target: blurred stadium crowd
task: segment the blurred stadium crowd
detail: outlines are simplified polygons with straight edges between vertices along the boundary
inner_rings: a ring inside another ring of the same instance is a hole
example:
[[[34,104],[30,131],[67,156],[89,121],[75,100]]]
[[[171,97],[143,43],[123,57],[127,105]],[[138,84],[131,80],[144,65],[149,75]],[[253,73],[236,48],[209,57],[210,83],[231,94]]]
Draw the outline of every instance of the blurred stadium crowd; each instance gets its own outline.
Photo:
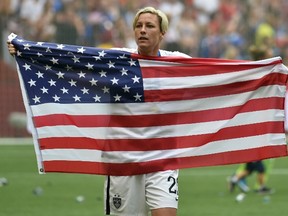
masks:
[[[7,34],[13,32],[29,40],[43,41],[101,47],[131,47],[135,46],[133,37],[132,22],[135,13],[139,8],[150,5],[163,10],[170,18],[170,27],[163,45],[163,49],[182,51],[192,56],[203,57],[248,59],[247,47],[253,44],[259,45],[263,43],[270,46],[274,49],[274,55],[280,55],[287,63],[288,49],[288,0],[282,0],[166,0],[42,0],[1,0],[1,31],[6,39]]]
[[[36,41],[46,41],[59,43],[108,48],[113,47],[135,47],[132,25],[133,18],[138,9],[147,6],[153,6],[163,11],[169,16],[170,26],[165,38],[162,48],[169,50],[178,50],[194,57],[226,58],[231,59],[250,59],[248,48],[252,45],[260,46],[264,44],[273,50],[273,56],[282,56],[284,64],[288,65],[288,0],[154,0],[0,0],[0,7],[0,82],[1,100],[5,106],[1,106],[0,113],[0,122],[6,122],[9,115],[10,126],[3,126],[0,132],[0,136],[20,136],[24,133],[14,132],[9,129],[13,120],[10,113],[15,111],[20,113],[24,111],[16,73],[12,73],[15,68],[15,63],[8,53],[6,45],[7,36],[12,32],[26,39]],[[15,125],[19,125],[17,116]]]

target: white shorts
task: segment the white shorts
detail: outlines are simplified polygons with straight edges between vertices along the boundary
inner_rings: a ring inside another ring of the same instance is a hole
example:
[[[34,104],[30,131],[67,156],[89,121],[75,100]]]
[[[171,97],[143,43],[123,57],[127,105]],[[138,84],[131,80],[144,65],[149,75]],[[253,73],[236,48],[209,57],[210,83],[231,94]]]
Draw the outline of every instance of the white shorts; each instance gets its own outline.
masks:
[[[155,209],[168,207],[173,208],[178,208],[178,170],[168,170],[159,172],[140,175],[130,176],[109,176],[106,178],[105,185],[104,197],[105,211],[106,215],[129,216],[147,216],[150,210]]]

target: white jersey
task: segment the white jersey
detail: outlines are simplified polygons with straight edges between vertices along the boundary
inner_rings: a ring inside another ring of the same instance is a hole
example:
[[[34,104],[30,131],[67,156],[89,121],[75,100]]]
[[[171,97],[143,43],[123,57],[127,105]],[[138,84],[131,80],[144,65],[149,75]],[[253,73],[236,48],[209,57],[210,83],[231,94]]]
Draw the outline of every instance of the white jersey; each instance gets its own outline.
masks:
[[[186,54],[176,51],[172,51],[162,50],[160,48],[159,53],[160,55],[158,56],[170,56],[190,58],[190,56]],[[138,53],[138,50],[134,48],[135,49],[131,48],[112,48],[116,50],[124,51],[132,53]]]

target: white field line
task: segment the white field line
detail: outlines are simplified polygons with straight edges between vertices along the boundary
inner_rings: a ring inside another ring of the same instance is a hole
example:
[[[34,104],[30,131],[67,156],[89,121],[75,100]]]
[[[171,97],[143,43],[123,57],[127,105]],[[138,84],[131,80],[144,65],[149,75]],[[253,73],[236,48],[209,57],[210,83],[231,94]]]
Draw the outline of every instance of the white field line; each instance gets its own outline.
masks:
[[[33,145],[33,141],[32,137],[23,137],[19,138],[0,138],[0,145]]]

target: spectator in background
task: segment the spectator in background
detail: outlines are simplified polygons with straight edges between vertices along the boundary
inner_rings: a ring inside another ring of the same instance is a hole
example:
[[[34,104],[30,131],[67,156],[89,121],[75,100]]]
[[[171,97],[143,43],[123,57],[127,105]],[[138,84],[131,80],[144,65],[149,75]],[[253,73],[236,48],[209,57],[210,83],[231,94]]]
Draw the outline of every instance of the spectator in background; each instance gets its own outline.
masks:
[[[207,26],[211,20],[211,15],[217,13],[217,12],[219,9],[219,0],[209,0],[209,3],[208,1],[198,0],[192,0],[191,3],[192,4],[193,4],[195,8],[197,8],[199,13],[198,16],[198,21],[200,25]]]
[[[77,12],[77,6],[76,8],[77,1],[65,1],[59,11],[56,13],[55,18],[54,24],[56,29],[55,36],[55,42],[59,43],[76,44],[79,42],[84,35],[85,30],[83,21]]]
[[[38,30],[38,22],[42,19],[43,13],[44,15],[45,6],[48,0],[23,0],[19,2],[19,16],[24,33],[26,37],[31,39],[34,40],[39,39],[37,38]]]
[[[2,0],[0,3],[0,36],[0,60],[4,57],[3,50],[3,43],[1,43],[3,40],[3,32],[5,32],[6,26],[6,24],[8,20],[11,13],[10,0]]]
[[[51,0],[47,0],[45,4],[43,10],[43,12],[40,19],[35,23],[36,32],[35,33],[35,39],[36,37],[38,41],[49,41],[54,40],[55,31],[55,27],[53,24],[54,14],[52,1]]]
[[[180,40],[181,40],[179,32],[177,28],[178,25],[181,17],[184,10],[184,6],[182,2],[181,1],[173,0],[167,0],[169,1],[161,2],[158,8],[162,11],[167,15],[170,22],[170,26],[165,38],[165,48],[168,50],[180,50]]]
[[[255,44],[259,46],[262,44],[266,44],[267,46],[271,46],[271,47],[275,45],[274,43],[275,41],[275,29],[272,27],[275,26],[275,21],[273,17],[269,15],[267,15],[265,20],[260,23],[256,29],[255,34]],[[273,24],[274,22],[274,26]]]
[[[235,53],[234,59],[245,59],[246,57],[244,51],[245,53],[245,48],[246,42],[244,38],[239,32],[240,18],[239,14],[236,13],[235,15],[228,20],[226,20],[225,29],[222,30],[224,34],[223,39],[223,48],[224,52],[223,54],[227,54],[227,51],[232,51],[233,49],[235,50],[234,54]],[[231,55],[230,59],[232,57]],[[220,57],[223,57],[223,55],[222,56]]]
[[[222,58],[227,59],[241,59],[240,52],[239,54],[239,49],[235,46],[231,44],[227,45],[224,53],[223,54]]]
[[[185,8],[177,26],[177,27],[176,31],[179,32],[179,37],[182,39],[179,42],[180,49],[179,50],[190,55],[191,56],[198,56],[199,47],[200,39],[200,27],[197,22],[196,19],[196,14],[197,16],[196,10],[194,10],[193,6],[191,6]]]
[[[211,20],[215,20],[214,21],[209,23],[209,24],[205,30],[204,36],[200,44],[200,51],[199,53],[200,57],[211,58],[218,58],[221,56],[224,49],[224,39],[222,35],[221,36],[220,26],[221,26],[219,21],[218,21],[220,18],[219,14],[215,13],[211,15]]]

